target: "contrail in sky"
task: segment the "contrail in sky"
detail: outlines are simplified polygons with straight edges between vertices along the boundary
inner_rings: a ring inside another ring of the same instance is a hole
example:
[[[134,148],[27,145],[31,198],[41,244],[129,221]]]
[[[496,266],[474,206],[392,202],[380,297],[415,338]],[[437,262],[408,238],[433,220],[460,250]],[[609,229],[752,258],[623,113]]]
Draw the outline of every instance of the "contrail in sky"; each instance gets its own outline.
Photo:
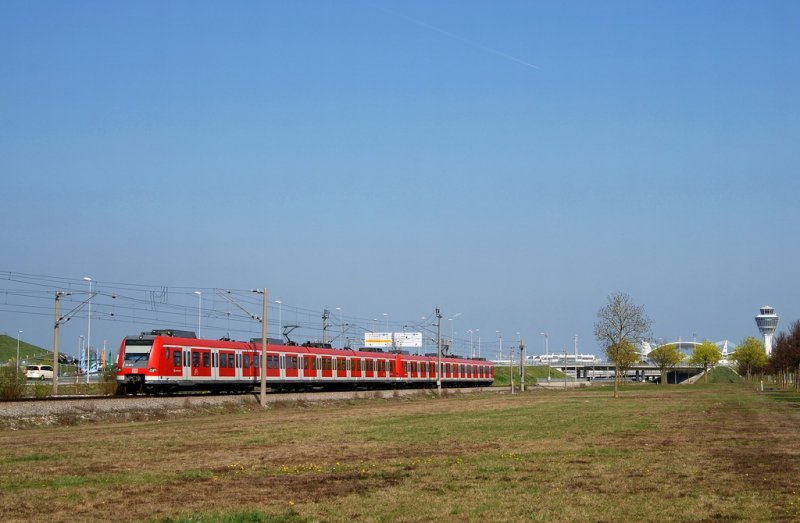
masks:
[[[541,67],[493,48],[483,45],[422,21],[406,15],[388,10],[380,6],[369,4],[376,8],[392,16],[404,19],[415,24],[437,32],[450,38],[454,39],[471,46],[491,53],[506,59],[537,70],[541,70]]]

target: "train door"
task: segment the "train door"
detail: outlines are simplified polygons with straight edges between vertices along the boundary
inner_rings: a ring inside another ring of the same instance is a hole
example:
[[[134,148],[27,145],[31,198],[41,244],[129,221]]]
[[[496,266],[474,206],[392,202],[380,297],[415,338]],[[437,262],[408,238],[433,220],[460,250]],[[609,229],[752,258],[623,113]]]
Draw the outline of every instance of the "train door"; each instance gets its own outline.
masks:
[[[279,375],[281,380],[285,380],[286,376],[286,358],[285,354],[280,354],[279,363]]]
[[[182,354],[182,347],[164,347],[165,356],[164,375],[174,377],[180,378],[183,373],[181,352]]]
[[[210,350],[198,349],[194,348],[190,350],[190,358],[191,376],[196,379],[200,379],[210,377],[211,374],[210,369],[211,366],[210,361]]]
[[[191,353],[189,347],[183,347],[182,350],[183,357],[182,358],[182,380],[191,380],[191,366],[190,355]]]

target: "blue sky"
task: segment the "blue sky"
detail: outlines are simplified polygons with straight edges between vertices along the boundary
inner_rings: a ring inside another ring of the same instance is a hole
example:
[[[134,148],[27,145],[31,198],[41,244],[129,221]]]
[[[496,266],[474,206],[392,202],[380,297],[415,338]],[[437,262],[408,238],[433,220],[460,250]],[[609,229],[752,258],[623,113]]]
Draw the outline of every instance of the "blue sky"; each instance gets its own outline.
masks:
[[[738,340],[757,333],[752,318],[762,304],[775,305],[783,327],[800,316],[797,257],[800,120],[800,4],[793,1],[725,2],[472,2],[364,1],[333,2],[3,2],[0,7],[0,166],[3,183],[1,270],[97,281],[185,289],[187,306],[195,302],[188,289],[269,287],[272,297],[308,310],[339,307],[348,315],[370,319],[388,311],[393,330],[440,307],[446,318],[460,312],[450,329],[466,340],[466,329],[481,329],[483,339],[524,337],[533,351],[541,351],[541,331],[549,331],[552,350],[571,348],[575,333],[584,352],[599,352],[591,329],[609,293],[626,292],[652,316],[654,336]],[[0,332],[24,329],[30,342],[50,346],[52,318],[18,311],[6,296],[0,319]],[[97,320],[96,336],[116,340],[149,327]],[[84,327],[73,321],[63,335],[74,338]],[[209,336],[225,330],[208,318]]]

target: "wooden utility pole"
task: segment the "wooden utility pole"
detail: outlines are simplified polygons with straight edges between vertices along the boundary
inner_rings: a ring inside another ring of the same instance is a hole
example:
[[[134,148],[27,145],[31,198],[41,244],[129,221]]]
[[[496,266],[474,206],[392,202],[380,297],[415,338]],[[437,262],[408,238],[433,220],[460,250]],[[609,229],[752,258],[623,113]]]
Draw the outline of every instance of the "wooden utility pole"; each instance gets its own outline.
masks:
[[[327,345],[328,341],[328,337],[327,333],[329,325],[328,323],[330,312],[326,307],[323,311],[322,320],[323,320],[322,333],[322,343]]]
[[[510,387],[510,393],[513,395],[515,392],[514,388],[513,371],[514,366],[513,363],[513,350],[510,345],[509,350],[509,365]],[[501,358],[502,356],[502,348],[501,350]],[[502,341],[502,336],[501,339]]]
[[[441,359],[442,349],[441,326],[441,322],[442,316],[438,307],[435,312],[437,320],[437,368],[436,372],[437,380],[437,392],[440,396],[442,391],[441,374]]]
[[[268,297],[267,288],[263,288],[263,297],[262,326],[262,347],[261,354],[260,377],[260,403],[262,407],[266,407],[266,360],[267,338],[267,309]]]
[[[59,341],[59,334],[60,318],[59,314],[61,293],[57,289],[55,292],[55,311],[54,330],[53,353],[53,368],[52,391],[54,397],[57,393],[58,388],[59,358],[59,349],[58,345]]]
[[[520,391],[523,392],[525,391],[525,348],[524,343],[521,338],[519,343],[520,355]]]

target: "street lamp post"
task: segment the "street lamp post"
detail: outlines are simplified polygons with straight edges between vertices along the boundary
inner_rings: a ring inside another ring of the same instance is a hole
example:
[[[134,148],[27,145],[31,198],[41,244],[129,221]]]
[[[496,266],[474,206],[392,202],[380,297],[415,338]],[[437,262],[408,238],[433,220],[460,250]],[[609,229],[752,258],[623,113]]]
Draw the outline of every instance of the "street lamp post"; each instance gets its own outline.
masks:
[[[566,390],[567,386],[567,352],[568,351],[564,350],[564,387]]]
[[[23,332],[22,330],[18,330],[17,340],[16,361],[16,370],[17,374],[19,373],[20,343],[20,336]]]
[[[501,359],[502,359],[502,335],[500,331],[498,329],[496,332],[498,336],[499,344],[499,354],[498,358]]]
[[[89,282],[89,290],[88,313],[87,341],[86,354],[87,352],[86,371],[86,382],[88,385],[89,381],[90,358],[91,344],[90,342],[91,338],[91,328],[92,306],[92,286],[93,282],[92,278],[88,277],[84,277],[83,280]]]
[[[85,355],[84,348],[84,342],[85,338],[82,334],[79,337],[79,370],[82,361],[83,367],[86,368],[86,363],[84,360]],[[78,376],[79,372],[76,370],[76,385],[78,382]]]
[[[389,330],[389,324],[388,313],[385,312],[381,314],[385,317],[386,325],[386,331],[388,334]]]
[[[201,291],[194,291],[193,294],[197,295],[199,300],[198,305],[198,331],[197,336],[198,338],[202,338],[201,333],[201,328],[202,306],[202,295]]]

